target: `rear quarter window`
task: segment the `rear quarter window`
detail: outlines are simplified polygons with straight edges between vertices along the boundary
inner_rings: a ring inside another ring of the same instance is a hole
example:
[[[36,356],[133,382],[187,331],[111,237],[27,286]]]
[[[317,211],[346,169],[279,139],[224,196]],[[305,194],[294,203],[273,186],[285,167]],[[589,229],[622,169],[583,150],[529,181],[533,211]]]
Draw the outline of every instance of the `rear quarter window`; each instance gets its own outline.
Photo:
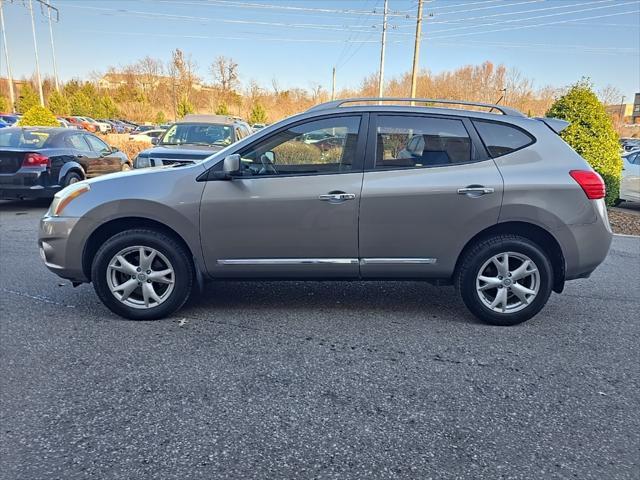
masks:
[[[508,154],[529,146],[535,142],[535,138],[518,127],[498,122],[478,120],[472,120],[473,123],[490,155],[494,158]]]

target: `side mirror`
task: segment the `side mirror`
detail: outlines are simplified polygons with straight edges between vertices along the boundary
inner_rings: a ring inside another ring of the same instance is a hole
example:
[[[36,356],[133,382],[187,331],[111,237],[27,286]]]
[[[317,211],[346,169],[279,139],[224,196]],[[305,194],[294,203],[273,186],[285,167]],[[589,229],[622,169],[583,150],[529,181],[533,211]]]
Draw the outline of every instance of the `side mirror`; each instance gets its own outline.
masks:
[[[114,146],[110,146],[112,152],[118,152],[120,151],[118,147]]]
[[[218,179],[231,180],[234,175],[238,174],[240,170],[241,158],[239,154],[232,154],[225,157],[223,161],[222,170],[214,172],[214,177]]]
[[[154,136],[151,140],[151,142],[153,145],[157,145],[159,142],[159,138],[155,137]]]

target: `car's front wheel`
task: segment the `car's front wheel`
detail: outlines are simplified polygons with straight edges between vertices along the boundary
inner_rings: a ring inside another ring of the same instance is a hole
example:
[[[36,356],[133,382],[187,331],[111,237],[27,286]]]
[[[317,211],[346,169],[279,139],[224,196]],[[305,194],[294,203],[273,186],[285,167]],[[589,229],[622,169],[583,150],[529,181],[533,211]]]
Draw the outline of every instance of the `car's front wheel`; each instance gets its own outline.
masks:
[[[480,319],[490,324],[503,326],[519,324],[535,316],[545,305],[551,293],[553,281],[552,267],[546,254],[538,245],[526,238],[515,235],[497,235],[480,241],[465,253],[457,272],[456,284],[463,301],[469,310]]]
[[[115,313],[129,319],[138,320],[150,320],[166,317],[182,307],[190,295],[194,276],[192,263],[188,254],[183,246],[173,238],[161,232],[143,229],[123,231],[107,240],[97,252],[92,265],[92,280],[96,292],[105,305]]]

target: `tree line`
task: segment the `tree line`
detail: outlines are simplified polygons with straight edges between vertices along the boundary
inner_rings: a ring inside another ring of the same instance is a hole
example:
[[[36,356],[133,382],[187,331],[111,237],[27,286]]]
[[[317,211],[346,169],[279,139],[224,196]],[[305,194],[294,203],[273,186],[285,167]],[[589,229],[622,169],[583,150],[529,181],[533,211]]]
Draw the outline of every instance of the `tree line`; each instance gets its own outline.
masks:
[[[209,65],[207,78],[200,77],[198,66],[191,56],[180,49],[175,49],[167,62],[147,56],[129,65],[109,68],[105,75],[93,72],[88,80],[72,80],[65,83],[59,92],[54,89],[52,79],[45,79],[43,88],[47,106],[56,116],[74,115],[108,118],[120,117],[135,121],[163,123],[190,113],[214,113],[240,116],[252,123],[272,122],[301,111],[330,98],[328,90],[316,82],[305,88],[282,88],[277,78],[272,79],[270,86],[265,87],[250,79],[242,83],[239,65],[231,58],[219,56]],[[566,89],[548,86],[536,88],[532,79],[527,78],[516,70],[487,61],[479,65],[471,65],[439,73],[423,71],[417,77],[417,97],[465,100],[492,103],[499,102],[516,108],[531,116],[542,116]],[[339,98],[366,96],[377,96],[377,72],[363,78],[359,87],[339,90],[335,95]],[[411,74],[407,72],[389,79],[385,84],[385,96],[409,97]],[[28,80],[20,86],[16,109],[20,114],[39,103],[33,80]],[[619,99],[619,93],[613,86],[602,90],[603,103],[613,103]],[[0,87],[0,111],[9,110],[6,87],[3,83]]]

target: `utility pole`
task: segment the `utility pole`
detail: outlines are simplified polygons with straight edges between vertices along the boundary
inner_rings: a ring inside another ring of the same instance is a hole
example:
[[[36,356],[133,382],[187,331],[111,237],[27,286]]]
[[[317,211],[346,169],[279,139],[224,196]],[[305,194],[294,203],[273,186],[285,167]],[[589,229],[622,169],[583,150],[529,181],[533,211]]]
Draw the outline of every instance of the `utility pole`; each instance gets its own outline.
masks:
[[[384,85],[384,62],[385,56],[386,36],[387,24],[388,4],[388,0],[384,0],[384,8],[383,23],[381,45],[380,67],[379,72],[379,82],[378,97],[383,97]]]
[[[32,0],[29,0],[29,9],[31,18],[33,39],[34,43],[35,58],[36,66],[36,74],[39,93],[40,103],[44,108],[44,98],[42,86],[42,82],[40,72],[37,44],[34,17]]]
[[[9,85],[9,90],[11,106],[10,108],[12,114],[15,110],[15,97],[13,81],[9,57],[8,47],[4,22],[3,7],[3,0],[0,0],[0,27],[2,31],[2,34],[5,53],[5,58],[7,66],[8,81]]]
[[[51,0],[47,0],[45,6],[47,7],[48,15],[49,27],[51,47],[52,55],[53,59],[54,79],[56,91],[60,92],[56,60],[54,44],[52,26],[51,15],[51,11],[52,7],[51,4]]]
[[[415,38],[414,51],[412,72],[411,85],[411,98],[416,98],[417,81],[420,45],[421,43],[422,16],[423,14],[423,0],[418,0],[418,6]],[[411,102],[411,106],[415,104],[415,102]]]
[[[624,114],[625,106],[624,102],[625,100],[625,96],[623,95],[621,99],[620,112],[620,117],[621,123],[624,123]]]
[[[332,101],[335,100],[336,79],[336,68],[334,65],[332,72],[332,88],[331,99]]]

